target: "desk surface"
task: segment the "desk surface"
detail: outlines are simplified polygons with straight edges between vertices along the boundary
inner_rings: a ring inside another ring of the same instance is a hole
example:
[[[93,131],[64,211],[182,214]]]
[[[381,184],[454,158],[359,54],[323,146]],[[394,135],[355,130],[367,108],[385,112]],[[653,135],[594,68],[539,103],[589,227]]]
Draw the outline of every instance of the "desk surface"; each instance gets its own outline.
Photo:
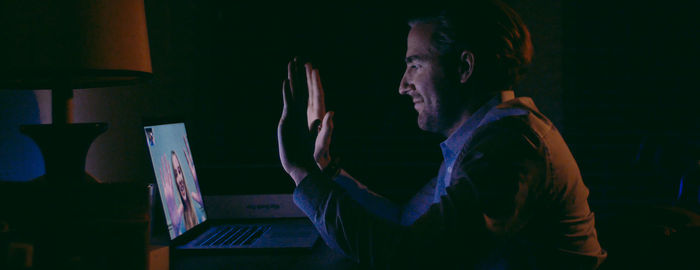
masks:
[[[209,254],[185,253],[177,253],[171,254],[171,269],[179,270],[200,269],[204,270],[209,269],[301,269],[358,269],[357,265],[340,254],[332,251],[320,238],[311,250],[307,251],[288,251],[282,250],[278,251],[258,252],[253,251],[244,253],[233,251],[227,253]]]

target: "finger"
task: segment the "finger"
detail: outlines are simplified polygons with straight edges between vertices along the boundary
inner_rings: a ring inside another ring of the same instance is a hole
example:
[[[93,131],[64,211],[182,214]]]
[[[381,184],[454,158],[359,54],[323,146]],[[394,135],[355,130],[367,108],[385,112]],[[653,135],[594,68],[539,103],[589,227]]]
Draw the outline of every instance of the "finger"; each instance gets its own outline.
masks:
[[[307,116],[310,129],[312,128],[311,123],[316,120],[321,120],[324,116],[326,112],[325,106],[324,95],[323,90],[320,84],[320,77],[317,69],[311,68],[309,75],[310,79],[309,96],[309,105],[307,111]]]
[[[282,118],[286,118],[289,108],[290,104],[292,104],[292,97],[291,90],[289,86],[289,79],[285,79],[287,80],[283,80],[282,85],[283,105]]]
[[[298,85],[300,81],[298,79],[298,75],[297,58],[295,57],[289,62],[288,67],[288,81],[291,95],[287,95],[290,96],[292,101],[297,100],[297,95]]]
[[[331,136],[334,128],[332,119],[334,115],[334,112],[330,111],[325,114],[322,125],[321,124],[321,129],[319,132],[317,140],[317,144],[321,142],[321,146],[327,150],[329,149],[331,140]]]
[[[294,59],[290,60],[288,63],[288,65],[287,80],[292,81],[293,79]]]
[[[333,130],[333,124],[332,119],[334,112],[328,112],[324,117],[322,126],[319,132],[318,136],[315,141],[314,156],[318,166],[323,170],[329,164],[331,160],[330,153],[330,149],[331,137]]]
[[[295,96],[297,88],[298,81],[297,77],[297,59],[295,56],[288,64],[288,68],[287,81],[288,87],[290,90],[287,95],[288,99],[284,99],[289,102],[286,104],[291,105],[292,105],[294,100],[296,100],[296,96]]]
[[[294,78],[294,71],[295,59],[293,59],[288,62],[288,66],[287,79],[283,81],[283,109],[282,118],[284,118],[288,115],[289,107],[293,105],[293,92],[292,85]]]
[[[307,108],[308,98],[308,87],[305,73],[297,57],[294,58],[293,73],[293,81],[290,83],[295,104],[295,106],[300,106],[297,108]]]
[[[313,83],[312,75],[313,69],[312,64],[307,62],[304,66],[305,70],[306,80],[308,91],[308,100],[306,112],[307,118],[307,123],[310,130],[313,130],[312,126],[314,121],[318,119],[320,120],[320,116],[316,115],[316,104],[314,98],[315,87]]]
[[[321,82],[319,71],[318,69],[313,69],[312,74],[312,78],[314,82],[315,97],[314,98],[317,106],[318,106],[320,115],[325,115],[326,113],[325,102],[325,96],[323,88]]]
[[[309,91],[309,96],[312,96],[312,91],[314,91],[314,86],[315,88],[314,82],[312,76],[313,68],[311,63],[305,63],[304,66],[305,70],[306,80]]]

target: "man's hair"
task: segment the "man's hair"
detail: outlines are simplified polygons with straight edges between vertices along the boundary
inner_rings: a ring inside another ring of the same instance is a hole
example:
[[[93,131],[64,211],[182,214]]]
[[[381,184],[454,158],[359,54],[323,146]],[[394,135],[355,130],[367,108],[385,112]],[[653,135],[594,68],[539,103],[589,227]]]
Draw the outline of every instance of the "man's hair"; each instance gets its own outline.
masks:
[[[456,4],[445,6],[431,14],[423,15],[409,21],[409,25],[412,27],[420,23],[436,25],[431,42],[440,55],[460,55],[463,50],[471,51],[474,55],[474,67],[470,82],[485,90],[498,90],[511,89],[524,75],[526,66],[532,61],[533,48],[528,29],[518,14],[503,2],[496,0],[463,0]]]

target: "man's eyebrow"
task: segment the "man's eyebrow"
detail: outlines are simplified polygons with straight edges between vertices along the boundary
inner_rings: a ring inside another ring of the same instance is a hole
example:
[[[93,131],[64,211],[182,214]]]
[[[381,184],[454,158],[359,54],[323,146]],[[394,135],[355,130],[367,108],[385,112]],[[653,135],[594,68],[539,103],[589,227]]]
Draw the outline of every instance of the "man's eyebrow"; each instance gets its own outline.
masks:
[[[410,63],[418,61],[421,61],[425,59],[425,57],[421,55],[413,55],[406,57],[405,60],[406,63]]]

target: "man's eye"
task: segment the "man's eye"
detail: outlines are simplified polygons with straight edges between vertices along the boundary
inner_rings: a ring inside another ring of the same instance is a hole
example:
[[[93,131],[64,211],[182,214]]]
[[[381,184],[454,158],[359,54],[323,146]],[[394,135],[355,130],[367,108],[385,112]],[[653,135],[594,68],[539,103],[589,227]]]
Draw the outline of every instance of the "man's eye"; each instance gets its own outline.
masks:
[[[416,69],[420,66],[416,65],[411,65],[410,68],[415,69]]]

